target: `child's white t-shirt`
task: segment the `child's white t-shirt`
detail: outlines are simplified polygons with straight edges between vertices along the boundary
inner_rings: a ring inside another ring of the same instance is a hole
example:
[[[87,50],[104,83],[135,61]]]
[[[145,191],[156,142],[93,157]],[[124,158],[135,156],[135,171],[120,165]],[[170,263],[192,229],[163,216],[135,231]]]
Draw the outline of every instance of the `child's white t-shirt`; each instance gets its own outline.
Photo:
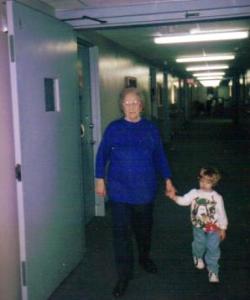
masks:
[[[185,206],[191,205],[191,221],[193,225],[198,228],[206,229],[207,228],[211,228],[211,225],[216,226],[221,229],[227,229],[228,221],[224,206],[223,198],[220,194],[213,190],[208,192],[200,189],[193,189],[182,196],[177,196],[176,203],[180,205]]]

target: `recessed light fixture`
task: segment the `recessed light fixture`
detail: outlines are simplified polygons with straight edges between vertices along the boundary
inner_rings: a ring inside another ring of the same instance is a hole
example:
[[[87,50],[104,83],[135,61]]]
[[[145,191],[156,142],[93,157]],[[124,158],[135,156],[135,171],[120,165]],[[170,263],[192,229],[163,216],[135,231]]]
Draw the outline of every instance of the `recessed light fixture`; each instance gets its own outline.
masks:
[[[173,35],[158,37],[154,38],[154,42],[157,44],[165,44],[186,43],[202,42],[213,41],[219,41],[228,40],[243,39],[248,38],[248,31],[226,31],[222,32],[204,33],[191,34],[177,35]]]
[[[231,54],[212,54],[212,55],[194,56],[188,56],[178,57],[176,60],[176,62],[180,63],[193,62],[201,62],[214,61],[229,60],[233,60],[235,57],[235,55]]]
[[[213,70],[223,69],[227,69],[230,67],[227,65],[212,65],[208,66],[190,66],[185,69],[188,71],[192,71]]]

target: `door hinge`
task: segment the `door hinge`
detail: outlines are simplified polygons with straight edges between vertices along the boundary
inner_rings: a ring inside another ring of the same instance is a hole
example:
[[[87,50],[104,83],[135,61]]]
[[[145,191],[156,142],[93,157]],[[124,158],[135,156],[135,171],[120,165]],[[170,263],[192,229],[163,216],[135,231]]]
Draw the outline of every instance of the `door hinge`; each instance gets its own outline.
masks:
[[[26,261],[22,261],[21,264],[21,269],[22,283],[23,286],[26,286]]]
[[[14,42],[14,37],[13,35],[9,35],[9,42],[10,52],[10,56],[11,62],[15,62],[15,57]]]
[[[15,173],[16,179],[20,182],[22,179],[21,169],[21,165],[20,164],[16,164],[15,169]]]

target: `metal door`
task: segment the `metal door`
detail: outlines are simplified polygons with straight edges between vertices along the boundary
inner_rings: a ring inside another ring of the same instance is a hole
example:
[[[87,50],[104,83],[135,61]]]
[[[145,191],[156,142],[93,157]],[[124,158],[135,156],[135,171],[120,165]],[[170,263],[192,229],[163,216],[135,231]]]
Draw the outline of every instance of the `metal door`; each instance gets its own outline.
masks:
[[[10,44],[10,62],[13,108],[17,189],[22,287],[22,299],[37,300],[47,299],[52,292],[66,276],[81,260],[83,251],[81,175],[80,157],[79,108],[76,65],[77,59],[77,45],[74,33],[70,27],[52,17],[32,9],[15,1],[7,1],[8,29]]]
[[[93,146],[95,142],[93,139],[93,134],[94,124],[92,118],[91,95],[90,68],[90,59],[89,46],[79,41],[78,44],[78,65],[79,87],[80,110],[81,126],[82,153],[83,183],[83,191],[84,213],[84,217],[85,223],[88,223],[95,214],[95,204],[94,181],[94,168],[93,161],[94,163],[93,152]]]

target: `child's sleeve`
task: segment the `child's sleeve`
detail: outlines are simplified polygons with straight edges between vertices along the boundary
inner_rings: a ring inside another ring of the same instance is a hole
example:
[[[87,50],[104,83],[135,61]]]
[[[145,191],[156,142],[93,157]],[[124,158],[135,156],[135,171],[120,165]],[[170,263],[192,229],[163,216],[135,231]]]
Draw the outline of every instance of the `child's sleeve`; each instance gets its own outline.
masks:
[[[217,205],[218,222],[218,226],[219,224],[220,229],[226,230],[228,225],[228,220],[226,212],[224,206],[224,202],[222,196],[219,195]]]
[[[189,206],[192,202],[192,201],[196,196],[196,191],[197,190],[193,189],[192,190],[182,196],[177,196],[176,198],[176,202],[178,205],[185,206]]]

